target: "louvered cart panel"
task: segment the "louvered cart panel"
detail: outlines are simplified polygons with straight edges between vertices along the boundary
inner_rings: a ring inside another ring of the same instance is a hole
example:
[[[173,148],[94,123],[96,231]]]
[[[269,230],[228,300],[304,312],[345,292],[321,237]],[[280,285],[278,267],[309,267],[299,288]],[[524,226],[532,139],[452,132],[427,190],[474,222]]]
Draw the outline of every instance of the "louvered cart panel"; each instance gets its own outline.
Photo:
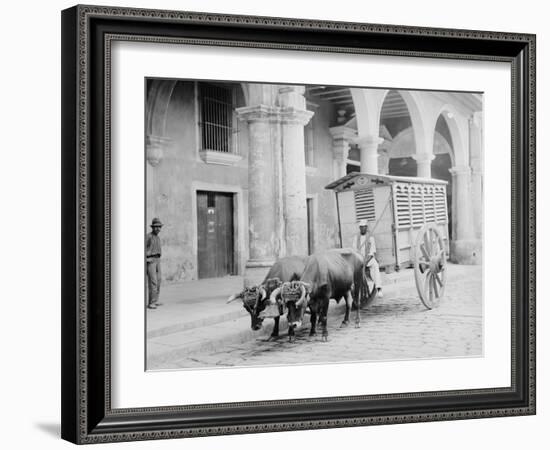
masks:
[[[376,245],[376,257],[381,268],[387,272],[413,267],[418,291],[422,302],[430,309],[437,305],[444,292],[446,275],[445,266],[449,252],[448,217],[446,190],[447,181],[441,180],[356,173],[350,173],[325,187],[335,191],[337,206],[341,247],[352,247],[358,232],[358,220],[365,219],[369,224],[369,232],[374,236]],[[367,305],[374,300],[375,292],[368,291],[366,296]]]

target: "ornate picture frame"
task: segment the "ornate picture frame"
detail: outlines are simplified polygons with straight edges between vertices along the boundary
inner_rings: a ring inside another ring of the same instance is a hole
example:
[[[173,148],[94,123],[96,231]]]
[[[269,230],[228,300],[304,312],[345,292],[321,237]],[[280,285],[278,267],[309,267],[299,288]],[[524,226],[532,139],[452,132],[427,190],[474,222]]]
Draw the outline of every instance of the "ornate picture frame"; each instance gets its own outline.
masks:
[[[530,34],[426,28],[388,25],[121,8],[78,5],[62,12],[62,437],[77,444],[339,427],[535,414],[535,36]],[[117,41],[200,45],[342,53],[421,58],[505,62],[511,67],[511,200],[512,258],[510,262],[511,280],[511,386],[479,389],[292,399],[268,401],[162,406],[119,409],[112,408],[111,309],[111,135],[111,45]]]

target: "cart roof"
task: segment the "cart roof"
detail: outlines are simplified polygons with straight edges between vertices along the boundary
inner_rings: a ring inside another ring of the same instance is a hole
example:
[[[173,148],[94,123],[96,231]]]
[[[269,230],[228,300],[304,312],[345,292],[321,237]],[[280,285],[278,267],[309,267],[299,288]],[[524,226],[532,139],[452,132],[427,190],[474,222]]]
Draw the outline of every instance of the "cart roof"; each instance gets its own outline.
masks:
[[[343,190],[348,189],[355,185],[358,180],[361,179],[360,186],[365,184],[370,185],[374,184],[377,185],[387,185],[399,182],[407,183],[428,184],[448,184],[448,181],[429,178],[409,177],[384,175],[365,173],[353,172],[325,186],[325,189],[331,189],[340,191]]]

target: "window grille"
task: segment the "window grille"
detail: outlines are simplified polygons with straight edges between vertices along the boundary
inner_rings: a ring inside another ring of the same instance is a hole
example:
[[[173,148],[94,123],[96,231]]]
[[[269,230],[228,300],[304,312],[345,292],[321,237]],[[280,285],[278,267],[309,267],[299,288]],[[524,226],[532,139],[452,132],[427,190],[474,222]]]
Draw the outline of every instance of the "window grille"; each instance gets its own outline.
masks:
[[[374,194],[372,188],[368,188],[363,190],[357,191],[354,192],[356,217],[357,221],[364,219],[368,221],[375,221],[375,211]]]
[[[199,88],[201,115],[201,124],[202,150],[207,150],[228,153],[235,153],[233,141],[233,123],[234,99],[235,93],[232,87],[221,86],[207,83],[200,83]]]

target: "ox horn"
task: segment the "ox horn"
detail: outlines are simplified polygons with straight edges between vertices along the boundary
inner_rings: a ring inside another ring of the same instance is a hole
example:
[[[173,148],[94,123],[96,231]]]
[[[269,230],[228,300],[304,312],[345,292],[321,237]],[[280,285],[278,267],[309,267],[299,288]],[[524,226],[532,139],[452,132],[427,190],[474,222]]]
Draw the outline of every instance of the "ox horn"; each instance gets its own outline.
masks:
[[[279,294],[281,290],[280,286],[279,288],[277,288],[272,292],[270,296],[269,301],[272,304],[276,304],[277,302],[277,297]]]
[[[234,294],[230,296],[226,302],[226,304],[228,304],[240,298],[240,294]]]
[[[306,295],[306,290],[304,285],[302,283],[301,286],[301,296],[295,304],[296,308],[300,308],[302,305],[305,299]]]
[[[264,287],[262,285],[260,288],[261,296],[260,301],[264,301],[267,296],[267,293]]]

